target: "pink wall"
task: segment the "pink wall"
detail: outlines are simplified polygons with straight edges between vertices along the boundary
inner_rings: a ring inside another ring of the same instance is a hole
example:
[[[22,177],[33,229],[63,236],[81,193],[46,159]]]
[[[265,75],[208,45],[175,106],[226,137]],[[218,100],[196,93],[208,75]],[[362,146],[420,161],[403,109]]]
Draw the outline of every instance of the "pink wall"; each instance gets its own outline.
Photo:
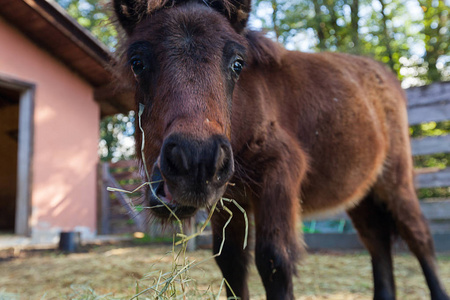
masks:
[[[93,88],[86,82],[45,51],[31,42],[22,34],[0,18],[0,74],[31,83],[36,84],[34,122],[34,149],[32,169],[32,212],[31,225],[34,238],[57,234],[61,230],[81,229],[83,235],[94,235],[96,228],[96,172],[100,109],[93,97]]]

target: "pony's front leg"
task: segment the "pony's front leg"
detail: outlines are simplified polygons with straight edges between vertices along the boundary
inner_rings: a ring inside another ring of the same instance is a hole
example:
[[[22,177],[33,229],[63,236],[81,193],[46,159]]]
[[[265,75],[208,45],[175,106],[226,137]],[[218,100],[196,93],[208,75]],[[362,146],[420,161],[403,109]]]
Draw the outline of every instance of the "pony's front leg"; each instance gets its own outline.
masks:
[[[255,254],[256,265],[263,282],[266,292],[267,299],[294,299],[292,281],[292,277],[296,272],[296,264],[302,249],[299,243],[300,232],[297,232],[297,221],[298,207],[292,201],[298,201],[290,196],[283,186],[274,187],[274,194],[269,197],[268,195],[262,197],[259,205],[255,210],[256,233]]]
[[[227,299],[240,299],[245,300],[249,299],[249,295],[247,283],[247,268],[249,257],[247,246],[244,250],[244,245],[246,225],[243,214],[233,203],[223,202],[232,215],[222,208],[214,213],[212,218],[213,244],[213,254],[221,254],[215,258],[217,263],[222,272],[223,276],[227,282]],[[248,206],[243,208],[248,212]],[[222,233],[225,232],[225,237]]]
[[[305,167],[305,159],[297,143],[279,142],[275,153],[280,154],[275,160],[271,160],[264,171],[258,200],[253,204],[254,208],[256,231],[255,257],[256,265],[262,279],[266,292],[267,299],[294,299],[292,278],[296,273],[296,266],[301,253],[304,249],[299,241],[301,234],[297,227],[300,209],[299,205],[299,190]]]

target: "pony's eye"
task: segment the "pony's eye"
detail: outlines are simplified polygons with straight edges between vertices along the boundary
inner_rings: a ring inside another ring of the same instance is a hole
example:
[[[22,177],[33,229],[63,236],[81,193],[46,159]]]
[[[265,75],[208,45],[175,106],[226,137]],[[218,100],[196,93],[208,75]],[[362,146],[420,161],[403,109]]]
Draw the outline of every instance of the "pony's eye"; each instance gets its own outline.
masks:
[[[234,73],[238,76],[239,76],[243,68],[244,64],[243,60],[241,59],[237,59],[232,63],[231,67]]]
[[[131,68],[135,76],[139,76],[145,69],[145,66],[141,59],[136,58],[131,61]]]

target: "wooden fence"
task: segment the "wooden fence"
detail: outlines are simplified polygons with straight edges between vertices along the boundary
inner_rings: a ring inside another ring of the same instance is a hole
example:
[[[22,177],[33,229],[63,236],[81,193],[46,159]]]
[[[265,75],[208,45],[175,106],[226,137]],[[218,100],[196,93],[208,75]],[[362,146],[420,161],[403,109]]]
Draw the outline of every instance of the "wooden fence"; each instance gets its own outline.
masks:
[[[443,83],[435,83],[427,86],[411,88],[406,90],[408,98],[408,116],[410,126],[430,122],[440,122],[450,120],[450,82]],[[317,228],[322,229],[323,233],[305,233],[305,241],[310,249],[362,249],[363,247],[359,241],[356,232],[352,229],[350,220],[347,215],[342,213],[332,218],[318,221],[312,221],[307,224],[310,231],[317,231]],[[435,242],[436,251],[450,251],[450,199],[421,199],[421,208],[429,223]],[[443,169],[436,168],[416,169],[416,189],[427,188],[450,187],[450,167]],[[450,134],[445,136],[427,137],[411,140],[412,152],[413,156],[443,153],[450,153]],[[334,230],[330,228],[329,224],[335,224]],[[311,230],[311,226],[316,227]]]
[[[140,206],[134,199],[139,197],[139,193],[132,195],[120,192],[110,192],[106,188],[113,188],[131,191],[138,187],[141,181],[136,161],[132,160],[120,161],[117,163],[100,163],[98,168],[99,180],[98,211],[98,229],[101,234],[110,234],[121,230],[115,227],[127,227],[127,231],[147,231],[146,220],[143,214],[140,213]],[[127,224],[134,226],[119,225],[115,221],[123,217],[128,220]],[[118,211],[119,215],[114,214]]]
[[[422,87],[411,88],[406,91],[409,99],[408,110],[409,124],[414,125],[433,121],[438,122],[450,120],[450,82],[437,83]],[[305,233],[305,241],[310,249],[329,249],[340,250],[363,249],[347,215],[343,213],[330,219],[308,222],[305,231],[315,231],[316,233]],[[141,181],[132,179],[141,178],[137,172],[136,164],[131,160],[110,165],[104,164],[100,167],[99,178],[100,191],[99,202],[99,230],[102,234],[111,232],[109,221],[112,217],[107,214],[110,210],[110,194],[105,190],[106,186],[121,188],[132,190],[138,186]],[[450,199],[422,199],[421,206],[424,214],[428,220],[434,238],[437,251],[450,251]],[[450,167],[443,169],[431,168],[416,170],[416,188],[450,187]],[[450,153],[450,135],[417,139],[411,141],[413,156],[439,153]],[[115,193],[117,199],[133,219],[138,229],[142,231],[149,231],[155,236],[160,229],[155,225],[148,227],[146,219],[139,214],[131,198],[122,193]],[[204,236],[197,240],[198,244],[210,244],[211,236]],[[119,172],[111,173],[110,169],[114,169]],[[131,182],[124,185],[117,182],[125,182]],[[315,230],[310,230],[313,225]],[[322,233],[316,232],[322,229]]]
[[[99,207],[98,226],[100,234],[112,234],[123,233],[144,232],[148,234],[150,238],[155,240],[168,239],[172,238],[179,228],[175,225],[165,224],[164,226],[158,222],[152,222],[146,207],[147,205],[144,197],[143,197],[146,187],[140,189],[133,193],[126,193],[118,191],[108,191],[107,188],[129,191],[133,191],[143,184],[143,177],[135,160],[126,160],[115,163],[103,163],[99,164],[99,194],[98,199]],[[195,222],[184,225],[184,234],[192,234],[195,227]],[[188,250],[194,250],[196,241],[188,242]]]

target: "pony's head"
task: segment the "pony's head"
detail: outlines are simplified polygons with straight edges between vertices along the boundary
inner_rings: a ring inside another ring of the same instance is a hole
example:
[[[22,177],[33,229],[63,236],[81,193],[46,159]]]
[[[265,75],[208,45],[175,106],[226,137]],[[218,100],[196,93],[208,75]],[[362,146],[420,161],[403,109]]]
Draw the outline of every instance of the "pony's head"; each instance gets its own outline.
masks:
[[[246,62],[246,40],[241,34],[247,22],[251,4],[247,0],[227,2],[216,1],[124,0],[114,0],[116,15],[127,36],[124,45],[123,64],[128,75],[135,83],[136,112],[140,109],[140,126],[136,128],[137,153],[148,172],[152,186],[146,196],[155,216],[167,219],[171,217],[170,209],[181,219],[193,215],[198,208],[209,206],[223,195],[234,171],[233,151],[230,144],[232,99],[234,87]]]

